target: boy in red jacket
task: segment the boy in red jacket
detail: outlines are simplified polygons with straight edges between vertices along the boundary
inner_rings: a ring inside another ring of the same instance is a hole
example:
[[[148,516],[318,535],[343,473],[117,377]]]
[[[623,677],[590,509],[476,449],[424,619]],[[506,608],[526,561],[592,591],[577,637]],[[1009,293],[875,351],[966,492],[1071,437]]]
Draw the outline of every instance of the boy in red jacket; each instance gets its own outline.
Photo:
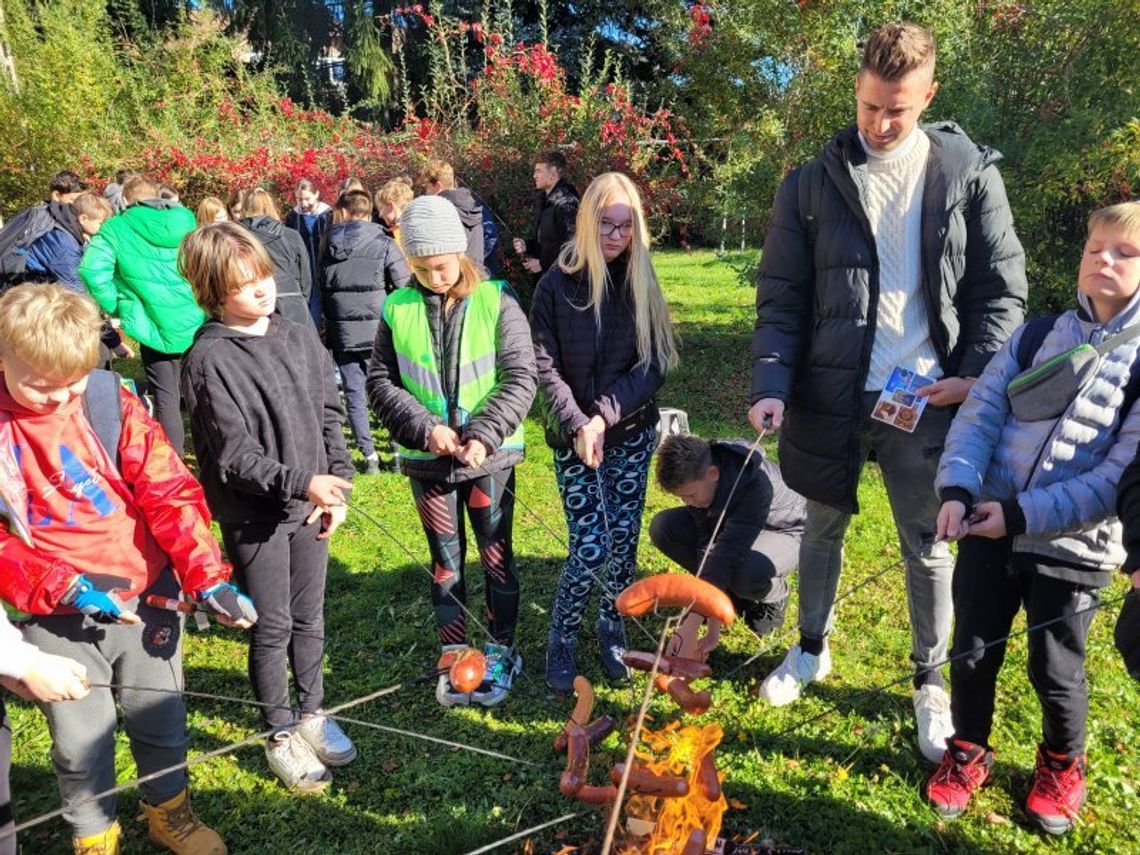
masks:
[[[24,625],[24,638],[45,653],[69,657],[84,666],[92,683],[167,689],[173,693],[96,688],[80,702],[43,706],[53,737],[52,757],[64,805],[73,805],[65,815],[73,828],[76,853],[118,853],[120,832],[114,797],[84,801],[116,784],[114,760],[117,694],[140,776],[182,763],[187,756],[186,714],[182,696],[182,628],[180,615],[146,605],[148,595],[176,597],[182,589],[203,608],[246,628],[257,619],[252,603],[227,582],[230,572],[209,529],[210,518],[201,489],[137,397],[112,385],[107,393],[109,374],[91,371],[98,361],[100,317],[92,301],[54,284],[28,284],[0,296],[0,494],[6,525],[0,529],[0,600],[30,616]],[[179,854],[220,855],[227,850],[220,837],[196,818],[189,807],[186,770],[178,770],[141,785],[151,841]],[[118,435],[114,448],[105,447],[107,433],[93,426],[111,423]]]

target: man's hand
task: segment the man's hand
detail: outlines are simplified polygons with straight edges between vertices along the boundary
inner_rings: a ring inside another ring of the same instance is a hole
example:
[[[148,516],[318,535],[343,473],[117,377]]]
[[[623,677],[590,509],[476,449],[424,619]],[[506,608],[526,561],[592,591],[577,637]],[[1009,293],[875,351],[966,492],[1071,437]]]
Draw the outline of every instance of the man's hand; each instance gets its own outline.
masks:
[[[324,475],[314,475],[309,483],[308,492],[308,500],[322,509],[346,503],[347,494],[352,488],[352,483],[342,478],[328,474]]]
[[[479,468],[487,458],[487,449],[481,441],[475,438],[472,438],[458,448],[455,453],[455,457],[465,466],[473,468]]]
[[[593,416],[587,424],[578,429],[575,436],[574,449],[578,456],[588,467],[596,469],[601,463],[604,453],[605,421],[599,416]]]
[[[960,501],[952,500],[943,503],[938,514],[936,526],[936,536],[938,540],[956,541],[970,533],[970,526],[966,518],[967,507]]]
[[[195,595],[195,599],[204,610],[217,616],[226,623],[245,630],[257,622],[258,616],[252,600],[230,583],[220,583],[202,590]]]
[[[785,409],[785,402],[775,398],[765,398],[757,401],[750,409],[748,414],[750,422],[757,432],[765,431],[769,432],[779,429],[782,425]]]
[[[540,260],[533,258],[526,258],[523,262],[523,266],[525,269],[533,274],[539,274],[542,270]]]
[[[120,599],[112,592],[104,592],[95,588],[94,584],[83,575],[78,575],[67,593],[61,601],[65,605],[72,607],[99,623],[139,624],[142,620],[134,613],[126,610]]]
[[[28,701],[49,703],[61,701],[82,699],[90,692],[86,683],[87,673],[85,666],[69,658],[40,652],[34,659],[30,667],[20,680],[4,678],[0,683],[23,699]]]
[[[513,238],[512,245],[516,253],[521,256],[526,254],[526,241],[520,238]]]
[[[455,431],[446,425],[438,424],[432,430],[428,439],[428,451],[437,456],[452,455],[460,448],[459,438]]]
[[[977,378],[955,377],[946,377],[916,391],[917,396],[929,398],[930,403],[936,406],[947,406],[961,403],[965,400]]]
[[[976,505],[968,526],[968,534],[993,539],[1004,537],[1007,533],[1003,510],[1000,503],[990,501]]]

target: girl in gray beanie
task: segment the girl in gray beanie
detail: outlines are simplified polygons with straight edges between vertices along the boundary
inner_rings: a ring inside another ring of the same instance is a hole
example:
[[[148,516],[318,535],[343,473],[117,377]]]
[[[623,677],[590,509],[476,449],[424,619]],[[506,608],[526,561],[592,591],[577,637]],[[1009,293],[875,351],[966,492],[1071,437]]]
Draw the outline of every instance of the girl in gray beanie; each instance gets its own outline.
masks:
[[[514,466],[524,458],[523,421],[535,396],[537,376],[529,325],[508,283],[484,278],[483,271],[465,255],[467,238],[456,207],[440,196],[421,196],[406,206],[399,219],[402,245],[417,283],[392,293],[384,303],[367,380],[368,397],[377,416],[398,444],[401,471],[407,475],[433,560],[434,580],[431,593],[444,665],[455,658],[467,643],[467,617],[473,613],[466,605],[464,505],[474,533],[485,572],[487,624],[473,617],[473,637],[492,636],[483,648],[487,665],[484,680],[473,692],[454,687],[445,671],[439,678],[435,697],[444,706],[474,702],[489,706],[503,702],[523,663],[514,641],[520,589],[512,547]]]

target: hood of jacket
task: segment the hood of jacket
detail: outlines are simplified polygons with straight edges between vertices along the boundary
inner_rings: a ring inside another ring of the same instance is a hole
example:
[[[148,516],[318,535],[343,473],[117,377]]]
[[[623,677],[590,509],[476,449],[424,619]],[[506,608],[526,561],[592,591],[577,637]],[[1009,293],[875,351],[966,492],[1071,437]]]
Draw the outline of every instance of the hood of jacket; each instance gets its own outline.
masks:
[[[318,201],[312,211],[305,211],[298,205],[293,208],[293,212],[299,217],[310,216],[321,216],[331,211],[331,206],[322,201]]]
[[[328,232],[326,252],[328,258],[335,262],[344,261],[360,251],[369,243],[390,240],[379,225],[368,221],[351,220],[346,222],[335,224]],[[382,257],[383,253],[378,253],[376,257]]]
[[[177,248],[187,233],[196,229],[195,215],[183,206],[161,206],[150,204],[151,200],[128,207],[120,216],[129,228],[144,241],[154,246],[169,248]]]
[[[239,223],[257,234],[264,243],[283,239],[285,226],[279,221],[267,215],[259,215],[254,217],[241,219]]]
[[[452,203],[458,210],[461,221],[465,227],[470,228],[481,226],[483,218],[482,205],[468,188],[455,188],[443,191],[439,195]]]
[[[47,210],[52,219],[59,227],[73,236],[82,247],[85,241],[85,236],[79,223],[78,218],[70,204],[52,201],[47,204]]]

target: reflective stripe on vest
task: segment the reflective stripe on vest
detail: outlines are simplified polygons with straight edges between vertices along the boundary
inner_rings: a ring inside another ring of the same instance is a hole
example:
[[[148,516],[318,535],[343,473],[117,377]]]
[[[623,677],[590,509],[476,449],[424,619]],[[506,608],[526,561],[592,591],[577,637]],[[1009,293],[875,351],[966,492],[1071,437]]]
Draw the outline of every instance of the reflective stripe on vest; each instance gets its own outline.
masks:
[[[497,380],[497,345],[501,295],[506,283],[498,280],[487,280],[480,283],[466,300],[459,337],[459,363],[454,420],[442,384],[424,298],[419,289],[412,287],[398,289],[386,298],[383,311],[385,321],[390,329],[402,384],[422,405],[449,425],[465,425],[474,413],[479,412],[485,399],[494,391]],[[502,449],[520,449],[525,444],[522,425],[502,442]],[[419,460],[436,459],[430,452],[399,446],[400,457]]]

